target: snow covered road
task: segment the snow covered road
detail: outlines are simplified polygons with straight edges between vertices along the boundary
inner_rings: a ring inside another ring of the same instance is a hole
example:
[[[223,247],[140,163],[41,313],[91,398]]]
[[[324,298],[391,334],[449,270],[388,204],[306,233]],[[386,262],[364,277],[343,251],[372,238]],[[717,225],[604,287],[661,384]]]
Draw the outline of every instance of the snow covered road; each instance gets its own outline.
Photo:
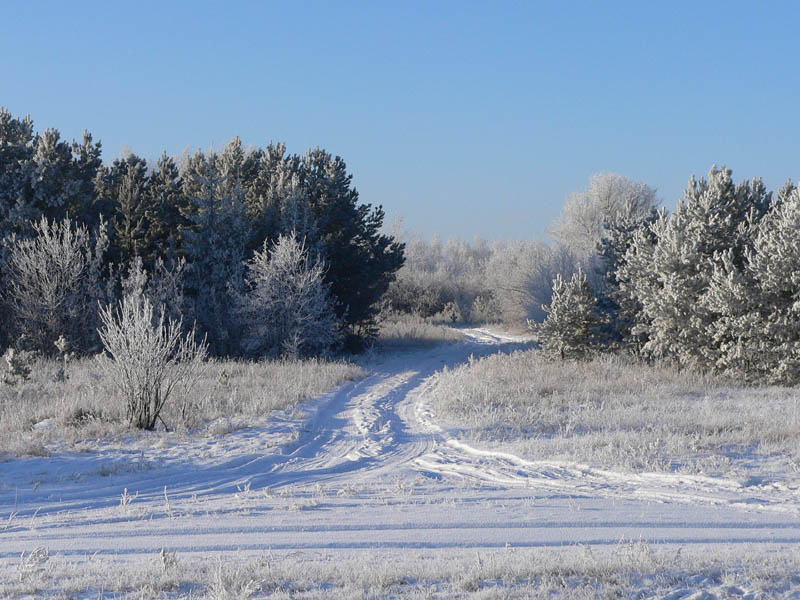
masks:
[[[361,550],[515,548],[584,544],[610,545],[626,539],[681,545],[792,545],[800,543],[800,491],[786,486],[675,474],[622,474],[576,464],[539,462],[471,447],[439,424],[425,397],[439,371],[478,356],[520,348],[523,342],[469,329],[466,343],[392,356],[377,364],[367,378],[348,384],[290,414],[276,414],[267,426],[237,431],[212,438],[163,437],[155,446],[139,440],[129,446],[99,443],[91,453],[71,453],[0,463],[0,569],[37,547],[78,560],[149,560],[163,548],[186,556],[238,551],[242,553],[315,551],[343,555]]]

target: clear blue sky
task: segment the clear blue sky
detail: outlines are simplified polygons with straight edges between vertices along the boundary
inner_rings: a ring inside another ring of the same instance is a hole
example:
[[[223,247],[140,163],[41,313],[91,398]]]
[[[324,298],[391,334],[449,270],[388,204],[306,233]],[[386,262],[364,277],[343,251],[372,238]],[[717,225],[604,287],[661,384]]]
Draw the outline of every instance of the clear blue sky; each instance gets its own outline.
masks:
[[[319,145],[345,158],[363,201],[384,205],[389,218],[402,215],[408,230],[424,235],[523,239],[539,236],[558,212],[566,195],[583,188],[592,172],[614,171],[657,187],[666,207],[674,207],[691,174],[704,175],[713,163],[728,164],[737,180],[761,175],[772,190],[799,174],[800,3],[794,2],[418,2],[48,2],[7,0],[0,11],[0,104],[18,116],[31,114],[38,130],[56,126],[66,138],[79,137],[85,127],[103,142],[106,162],[127,148],[147,158],[223,144],[237,134],[249,146],[284,140],[292,153]]]

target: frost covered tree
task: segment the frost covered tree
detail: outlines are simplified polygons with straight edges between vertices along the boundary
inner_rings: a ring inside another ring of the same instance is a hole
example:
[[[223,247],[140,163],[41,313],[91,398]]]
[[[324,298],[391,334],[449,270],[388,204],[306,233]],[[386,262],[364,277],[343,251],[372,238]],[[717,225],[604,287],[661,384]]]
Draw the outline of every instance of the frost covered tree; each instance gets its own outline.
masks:
[[[147,177],[145,160],[126,160],[126,168],[116,192],[116,209],[112,221],[114,228],[115,236],[114,241],[115,255],[120,265],[127,265],[144,250],[144,238],[149,226],[146,220]]]
[[[529,320],[529,326],[537,340],[541,345],[542,352],[550,358],[571,359],[585,359],[599,351],[604,345],[604,333],[605,317],[599,311],[596,299],[592,293],[587,280],[586,274],[579,270],[567,281],[558,274],[553,282],[551,303],[542,307],[547,316],[541,324]]]
[[[384,298],[387,310],[416,314],[425,317],[442,315],[446,307],[453,312],[452,316],[461,321],[479,320],[491,314],[491,320],[497,320],[489,305],[489,293],[486,281],[486,264],[492,253],[492,248],[483,240],[477,238],[473,244],[453,238],[442,244],[437,236],[430,242],[418,239],[406,243],[404,266],[398,271],[396,280],[391,284]]]
[[[103,259],[108,243],[104,224],[94,241],[86,226],[74,224],[69,218],[57,223],[43,218],[32,226],[35,233],[33,238],[24,238],[13,235],[5,240],[4,280],[5,286],[3,300],[11,320],[13,336],[20,339],[26,349],[36,350],[46,355],[56,355],[55,341],[62,337],[77,351],[87,351],[97,344],[96,331],[98,301],[106,300],[101,278]]]
[[[207,352],[205,341],[197,341],[194,330],[184,334],[182,322],[169,319],[142,294],[124,295],[118,306],[109,305],[100,310],[102,325],[99,334],[106,352],[97,356],[100,366],[121,394],[125,402],[126,416],[130,425],[144,429],[154,429],[164,406],[179,388],[186,390],[190,389],[202,373]]]
[[[30,166],[35,149],[34,126],[29,116],[23,119],[14,118],[9,111],[0,106],[0,235],[6,235],[14,231],[14,225],[21,221],[27,223],[31,216],[28,211],[26,195],[30,180]]]
[[[717,265],[711,282],[707,301],[720,315],[714,330],[720,347],[716,369],[751,380],[794,385],[800,382],[800,248],[797,243],[797,233],[800,229],[800,192],[792,185],[786,185],[778,195],[778,200],[759,223],[753,238],[752,246],[745,248],[744,260],[739,262],[732,251],[725,252]]]
[[[619,269],[622,288],[642,305],[641,322],[632,330],[647,338],[643,351],[650,356],[675,360],[681,365],[713,370],[720,355],[720,340],[716,322],[720,316],[719,308],[710,300],[709,293],[712,276],[727,254],[730,264],[740,268],[758,222],[770,205],[771,198],[760,179],[734,185],[730,169],[711,168],[707,180],[691,178],[683,200],[671,216],[662,215],[645,230],[637,232],[625,256],[625,264]]]
[[[191,201],[188,219],[192,225],[184,233],[184,251],[187,257],[186,282],[186,299],[189,311],[188,316],[196,322],[201,333],[207,335],[211,353],[218,355],[228,355],[237,352],[237,324],[233,301],[243,282],[243,264],[248,236],[248,230],[241,194],[220,174],[216,154],[198,151],[185,166],[183,174],[184,190]]]
[[[100,221],[93,213],[95,194],[94,178],[101,164],[99,143],[94,143],[90,134],[85,131],[82,141],[69,143],[61,138],[57,129],[47,129],[41,134],[35,134],[30,117],[21,119],[12,117],[8,111],[0,106],[0,235],[4,236],[12,233],[32,235],[31,224],[38,222],[44,216],[51,220],[60,220],[68,215],[74,220],[95,227]]]
[[[630,282],[627,278],[627,253],[638,233],[646,238],[640,243],[643,248],[650,248],[655,242],[650,226],[662,215],[666,214],[662,208],[661,213],[654,210],[644,215],[629,204],[623,212],[606,223],[602,239],[597,248],[598,257],[597,270],[601,277],[597,283],[599,307],[608,317],[609,329],[608,333],[610,342],[615,346],[624,348],[638,354],[647,340],[641,327],[634,333],[637,324],[643,321],[642,305],[630,291]]]
[[[263,149],[247,150],[236,137],[220,152],[187,154],[180,168],[164,154],[153,169],[132,153],[103,166],[99,146],[87,132],[81,141],[67,143],[54,128],[36,134],[30,118],[18,119],[0,107],[0,240],[14,234],[20,239],[36,235],[31,225],[43,217],[55,222],[67,217],[94,232],[107,219],[110,245],[105,255],[104,274],[113,266],[114,278],[126,273],[139,256],[145,270],[154,274],[160,261],[173,266],[185,259],[187,321],[195,320],[208,335],[213,353],[226,354],[237,348],[237,325],[230,305],[243,284],[243,262],[258,249],[293,231],[305,239],[307,249],[325,261],[333,304],[349,335],[356,337],[371,334],[380,299],[403,261],[403,245],[382,232],[383,210],[360,202],[343,160],[318,148],[302,155],[288,155],[283,144],[271,144]],[[10,343],[8,319],[0,321],[0,346]],[[0,269],[0,291],[6,286]]]
[[[298,175],[299,157],[287,155],[285,145],[270,143],[267,147],[254,153],[252,157],[254,163],[251,178],[245,192],[245,204],[247,217],[252,226],[251,250],[259,249],[265,240],[273,240],[277,238],[281,214],[282,199],[286,196],[286,191],[290,181]]]
[[[604,235],[608,226],[613,226],[618,219],[626,217],[647,217],[658,205],[656,190],[643,183],[638,183],[616,173],[600,173],[591,176],[587,190],[570,195],[567,199],[560,215],[550,229],[550,234],[581,258],[593,254]]]
[[[247,355],[304,357],[328,354],[340,344],[340,329],[333,307],[328,285],[324,282],[325,264],[310,256],[304,241],[292,234],[287,236],[281,235],[270,248],[266,242],[247,264],[247,288],[240,298],[239,308],[244,330],[242,342]]]
[[[163,153],[148,180],[145,213],[147,225],[143,238],[141,255],[147,268],[152,269],[158,260],[173,261],[182,255],[183,241],[183,233],[188,227],[190,223],[185,216],[189,211],[188,201],[182,190],[182,183],[177,165],[172,158]]]
[[[573,253],[563,245],[550,246],[535,242],[516,242],[503,246],[496,246],[486,266],[486,281],[493,298],[498,307],[502,320],[508,323],[524,323],[528,320],[542,321],[546,314],[541,307],[551,301],[553,281],[557,276],[568,277],[578,270],[579,263]]]

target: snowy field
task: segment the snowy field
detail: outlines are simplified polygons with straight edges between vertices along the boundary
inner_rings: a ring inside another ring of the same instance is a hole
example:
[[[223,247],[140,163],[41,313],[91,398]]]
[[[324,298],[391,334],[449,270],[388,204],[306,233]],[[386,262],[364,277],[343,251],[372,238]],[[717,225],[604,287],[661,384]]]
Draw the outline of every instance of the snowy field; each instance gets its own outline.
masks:
[[[164,433],[83,444],[84,452],[55,452],[48,458],[15,459],[0,463],[0,597],[294,597],[476,597],[664,597],[669,598],[800,597],[800,488],[797,473],[785,472],[778,477],[743,478],[685,470],[604,468],[558,459],[536,459],[516,444],[485,443],[439,412],[434,389],[469,359],[525,348],[524,340],[468,329],[464,343],[396,352],[374,360],[364,377],[290,411],[274,413],[264,426],[201,437]]]

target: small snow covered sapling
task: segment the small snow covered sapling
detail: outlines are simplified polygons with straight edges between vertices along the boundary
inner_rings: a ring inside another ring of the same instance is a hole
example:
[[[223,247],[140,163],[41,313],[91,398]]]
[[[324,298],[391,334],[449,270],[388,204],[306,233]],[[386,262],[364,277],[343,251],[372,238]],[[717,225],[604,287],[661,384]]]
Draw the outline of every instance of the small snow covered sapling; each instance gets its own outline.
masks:
[[[553,294],[551,304],[542,306],[548,317],[540,324],[529,321],[529,326],[541,344],[542,351],[551,358],[570,359],[586,359],[603,346],[602,328],[605,323],[604,316],[599,312],[596,299],[590,290],[585,273],[579,270],[569,281],[565,281],[559,274],[553,282]]]
[[[31,365],[33,358],[33,353],[27,351],[8,348],[3,355],[6,364],[4,369],[3,378],[3,382],[9,385],[13,385],[27,381],[30,377],[31,371]]]

